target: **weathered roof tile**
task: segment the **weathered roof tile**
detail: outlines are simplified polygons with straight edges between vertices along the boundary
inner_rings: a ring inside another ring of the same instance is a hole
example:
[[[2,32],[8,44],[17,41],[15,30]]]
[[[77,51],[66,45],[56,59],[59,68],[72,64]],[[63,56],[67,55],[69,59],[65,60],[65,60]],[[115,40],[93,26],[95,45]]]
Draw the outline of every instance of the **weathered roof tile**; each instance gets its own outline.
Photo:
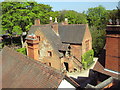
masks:
[[[72,24],[68,25],[59,25],[58,29],[59,31],[60,37],[62,42],[69,43],[81,44],[83,39],[86,27],[86,25],[84,24]]]
[[[3,65],[2,70],[2,87],[5,88],[50,88],[54,87],[57,88],[64,77],[64,75],[60,72],[57,70],[53,68],[43,64],[30,58],[15,51],[7,47],[4,47],[3,51],[2,52],[2,67]]]

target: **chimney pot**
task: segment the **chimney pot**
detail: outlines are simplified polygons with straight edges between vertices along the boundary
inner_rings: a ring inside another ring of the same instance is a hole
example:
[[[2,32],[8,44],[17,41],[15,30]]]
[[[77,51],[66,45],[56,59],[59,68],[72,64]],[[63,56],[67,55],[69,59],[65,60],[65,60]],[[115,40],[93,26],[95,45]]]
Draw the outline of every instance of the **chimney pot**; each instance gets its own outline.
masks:
[[[64,25],[68,25],[68,18],[65,18]]]
[[[50,17],[50,21],[52,21],[52,17]]]
[[[68,21],[68,18],[65,18],[65,21]]]
[[[50,17],[50,24],[52,25],[53,24],[52,17]]]
[[[119,23],[119,19],[116,19],[116,24],[119,25],[120,21]]]
[[[109,24],[112,24],[112,20],[110,18],[109,20]]]
[[[55,18],[55,23],[57,23],[57,18]]]
[[[35,25],[40,25],[40,19],[36,19],[35,21]]]

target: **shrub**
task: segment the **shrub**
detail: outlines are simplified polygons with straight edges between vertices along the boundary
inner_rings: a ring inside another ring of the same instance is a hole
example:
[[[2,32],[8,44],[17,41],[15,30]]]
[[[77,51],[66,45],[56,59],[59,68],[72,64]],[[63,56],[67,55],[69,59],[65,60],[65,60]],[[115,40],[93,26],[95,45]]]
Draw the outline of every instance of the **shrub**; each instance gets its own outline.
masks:
[[[0,43],[0,49],[2,49],[4,45],[4,43]]]
[[[87,69],[89,65],[90,66],[94,61],[93,60],[94,55],[94,51],[92,50],[90,50],[88,51],[82,55],[82,64],[84,69]]]
[[[16,50],[18,51],[16,52],[19,52],[25,55],[27,55],[27,53],[26,48],[21,48]]]

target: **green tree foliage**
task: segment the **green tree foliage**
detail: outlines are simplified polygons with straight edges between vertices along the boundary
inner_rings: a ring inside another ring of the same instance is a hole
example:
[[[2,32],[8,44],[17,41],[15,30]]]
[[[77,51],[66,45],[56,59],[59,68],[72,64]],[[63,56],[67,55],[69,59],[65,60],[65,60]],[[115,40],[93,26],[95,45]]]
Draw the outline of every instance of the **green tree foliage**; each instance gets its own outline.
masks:
[[[95,53],[95,56],[98,56],[103,48],[104,48],[105,44],[105,33],[106,35],[105,30],[106,29],[102,30],[96,30],[98,29],[94,26],[90,28],[90,29],[92,36],[92,42],[93,40],[92,45],[93,49]]]
[[[114,21],[115,23],[116,19],[120,19],[120,10],[119,9],[115,9],[113,10],[108,10],[109,14],[108,12],[109,20],[110,18],[113,22],[113,24],[115,24]]]
[[[89,8],[87,12],[87,17],[90,28],[91,34],[92,34],[92,38],[93,42],[92,43],[93,49],[95,53],[95,57],[96,55],[97,57],[103,48],[105,44],[105,34],[106,30],[105,32],[106,26],[108,24],[109,16],[108,17],[109,12],[103,7],[100,5],[100,6],[93,8]]]
[[[87,12],[87,16],[88,22],[90,26],[96,26],[98,30],[99,29],[104,29],[108,21],[108,13],[106,9],[100,5],[100,6],[93,8],[89,8]]]
[[[61,23],[62,20],[63,22],[65,18],[68,18],[68,23],[71,24],[86,24],[87,22],[86,15],[82,13],[79,13],[75,11],[71,10],[62,10],[64,11],[60,11],[59,14],[58,19]]]
[[[21,48],[16,50],[18,51],[16,52],[19,52],[25,55],[27,55],[27,53],[26,48]]]
[[[13,33],[17,33],[19,36],[22,32],[27,31],[28,31],[30,27],[34,22],[34,21],[36,18],[40,18],[41,20],[42,25],[43,23],[47,23],[47,22],[46,18],[48,19],[50,17],[46,17],[46,15],[47,13],[51,11],[51,7],[49,5],[39,4],[36,2],[3,2],[1,3],[2,5],[2,23],[3,31],[7,31],[11,36]]]
[[[48,13],[51,12],[52,12],[51,9],[53,7],[48,6],[50,5],[39,4],[36,2],[14,2],[7,0],[10,2],[1,2],[0,4],[2,7],[2,16],[1,14],[0,18],[2,18],[2,32],[0,32],[1,33],[8,33],[10,35],[11,39],[11,45],[12,43],[12,37],[14,34],[21,35],[21,42],[23,45],[22,41],[23,43],[22,34],[23,32],[27,32],[34,23],[34,21],[36,18],[40,18],[41,20],[41,24],[43,24],[48,23],[49,17]]]

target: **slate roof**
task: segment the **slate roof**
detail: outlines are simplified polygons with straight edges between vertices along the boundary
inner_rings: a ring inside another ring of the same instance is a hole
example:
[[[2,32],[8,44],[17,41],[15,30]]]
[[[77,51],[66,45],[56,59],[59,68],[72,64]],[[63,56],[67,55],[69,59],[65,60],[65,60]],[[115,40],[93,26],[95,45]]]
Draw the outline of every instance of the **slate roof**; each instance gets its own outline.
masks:
[[[86,25],[84,24],[72,24],[68,25],[59,25],[58,28],[59,31],[58,31],[62,42],[68,43],[81,44],[85,33],[86,27]]]
[[[33,26],[31,27],[29,32],[28,35],[35,32],[37,30],[38,30],[44,34],[44,35],[53,47],[56,52],[60,57],[61,55],[58,51],[59,49],[62,45],[62,43],[59,36],[58,37],[52,29],[50,25],[40,25],[38,26]]]
[[[18,52],[17,52],[14,50],[7,47],[4,47],[2,53],[2,87],[5,88],[57,88],[61,82],[64,77],[64,75],[60,72],[57,70],[53,68],[43,64],[28,57]]]

